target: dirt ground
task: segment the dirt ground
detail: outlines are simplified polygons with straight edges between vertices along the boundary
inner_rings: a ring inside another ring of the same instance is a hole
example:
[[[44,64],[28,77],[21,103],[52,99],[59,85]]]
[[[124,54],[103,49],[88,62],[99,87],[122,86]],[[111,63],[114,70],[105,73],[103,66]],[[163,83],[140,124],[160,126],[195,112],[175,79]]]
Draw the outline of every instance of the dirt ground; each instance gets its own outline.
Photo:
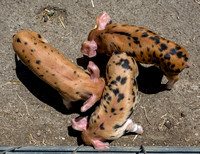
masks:
[[[200,59],[199,55],[200,51],[200,2],[197,0],[153,0],[149,1],[143,0],[133,0],[129,1],[119,0],[94,0],[94,8],[90,0],[36,0],[32,1],[20,0],[0,0],[0,7],[1,12],[0,21],[0,44],[1,48],[0,53],[0,145],[56,145],[75,146],[81,144],[79,137],[80,133],[73,131],[71,127],[71,119],[79,115],[76,113],[71,113],[67,112],[58,93],[38,78],[19,61],[16,58],[12,46],[12,35],[20,30],[25,29],[36,31],[44,35],[50,44],[60,51],[68,58],[76,63],[87,64],[88,59],[83,57],[80,51],[81,43],[86,40],[88,34],[95,24],[95,19],[102,11],[106,11],[112,19],[113,23],[123,23],[133,25],[141,26],[149,29],[168,39],[173,41],[185,47],[189,54],[189,62],[191,67],[183,71],[180,76],[180,80],[176,83],[173,89],[169,91],[158,91],[157,87],[162,77],[158,69],[154,67],[145,68],[141,66],[138,79],[140,100],[133,114],[133,120],[142,125],[144,129],[144,134],[137,136],[132,134],[124,136],[119,139],[112,142],[111,146],[184,146],[200,146]],[[56,11],[49,19],[45,17],[46,23],[42,17],[42,13],[45,8]],[[59,20],[59,16],[66,27],[65,30]],[[167,83],[164,76],[161,83]]]

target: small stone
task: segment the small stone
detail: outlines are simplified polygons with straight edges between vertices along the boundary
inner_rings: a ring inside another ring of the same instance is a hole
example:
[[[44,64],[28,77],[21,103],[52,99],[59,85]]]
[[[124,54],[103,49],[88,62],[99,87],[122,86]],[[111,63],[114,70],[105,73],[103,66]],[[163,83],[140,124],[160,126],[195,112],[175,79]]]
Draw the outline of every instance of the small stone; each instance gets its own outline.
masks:
[[[170,121],[166,121],[164,124],[168,129],[172,128],[172,125]]]
[[[186,117],[186,114],[184,112],[181,112],[181,117],[184,117],[182,118]]]
[[[41,132],[42,131],[38,130],[37,135],[39,138],[41,136]]]

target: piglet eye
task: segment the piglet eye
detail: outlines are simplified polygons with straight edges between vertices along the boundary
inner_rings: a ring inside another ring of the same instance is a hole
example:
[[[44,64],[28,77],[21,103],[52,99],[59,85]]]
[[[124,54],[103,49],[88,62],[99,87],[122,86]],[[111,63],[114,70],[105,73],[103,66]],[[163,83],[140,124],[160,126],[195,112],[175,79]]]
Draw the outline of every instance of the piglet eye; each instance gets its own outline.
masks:
[[[14,38],[15,37],[15,33],[12,37]]]

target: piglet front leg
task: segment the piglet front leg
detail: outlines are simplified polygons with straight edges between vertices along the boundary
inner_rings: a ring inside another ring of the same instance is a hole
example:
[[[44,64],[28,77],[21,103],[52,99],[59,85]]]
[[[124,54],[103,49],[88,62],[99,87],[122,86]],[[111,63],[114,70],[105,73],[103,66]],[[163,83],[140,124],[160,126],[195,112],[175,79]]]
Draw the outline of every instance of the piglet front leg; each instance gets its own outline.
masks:
[[[100,75],[100,71],[98,67],[91,61],[89,61],[89,63],[87,67],[87,68],[90,73],[90,77],[93,82],[97,82],[99,79]],[[84,112],[94,105],[98,99],[96,95],[93,93],[90,98],[86,101],[85,101],[83,106],[81,108],[81,112]]]

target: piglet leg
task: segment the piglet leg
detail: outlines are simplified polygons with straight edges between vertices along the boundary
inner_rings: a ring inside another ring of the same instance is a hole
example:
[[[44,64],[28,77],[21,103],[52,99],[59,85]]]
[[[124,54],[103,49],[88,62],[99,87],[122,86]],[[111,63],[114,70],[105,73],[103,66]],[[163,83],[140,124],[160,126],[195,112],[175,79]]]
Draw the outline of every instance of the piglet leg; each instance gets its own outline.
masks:
[[[168,81],[166,85],[166,89],[170,89],[168,90],[172,89],[173,86],[175,82],[177,82],[179,80],[179,76],[177,75],[173,75],[175,76],[166,76],[168,80]]]
[[[108,14],[104,11],[102,14],[101,14],[96,18],[97,30],[104,30],[106,26],[110,21],[111,20]]]
[[[127,123],[126,131],[129,132],[133,132],[138,134],[142,134],[143,133],[143,129],[142,126],[138,125],[139,124],[133,123],[134,122],[130,119],[128,119],[126,125]]]

